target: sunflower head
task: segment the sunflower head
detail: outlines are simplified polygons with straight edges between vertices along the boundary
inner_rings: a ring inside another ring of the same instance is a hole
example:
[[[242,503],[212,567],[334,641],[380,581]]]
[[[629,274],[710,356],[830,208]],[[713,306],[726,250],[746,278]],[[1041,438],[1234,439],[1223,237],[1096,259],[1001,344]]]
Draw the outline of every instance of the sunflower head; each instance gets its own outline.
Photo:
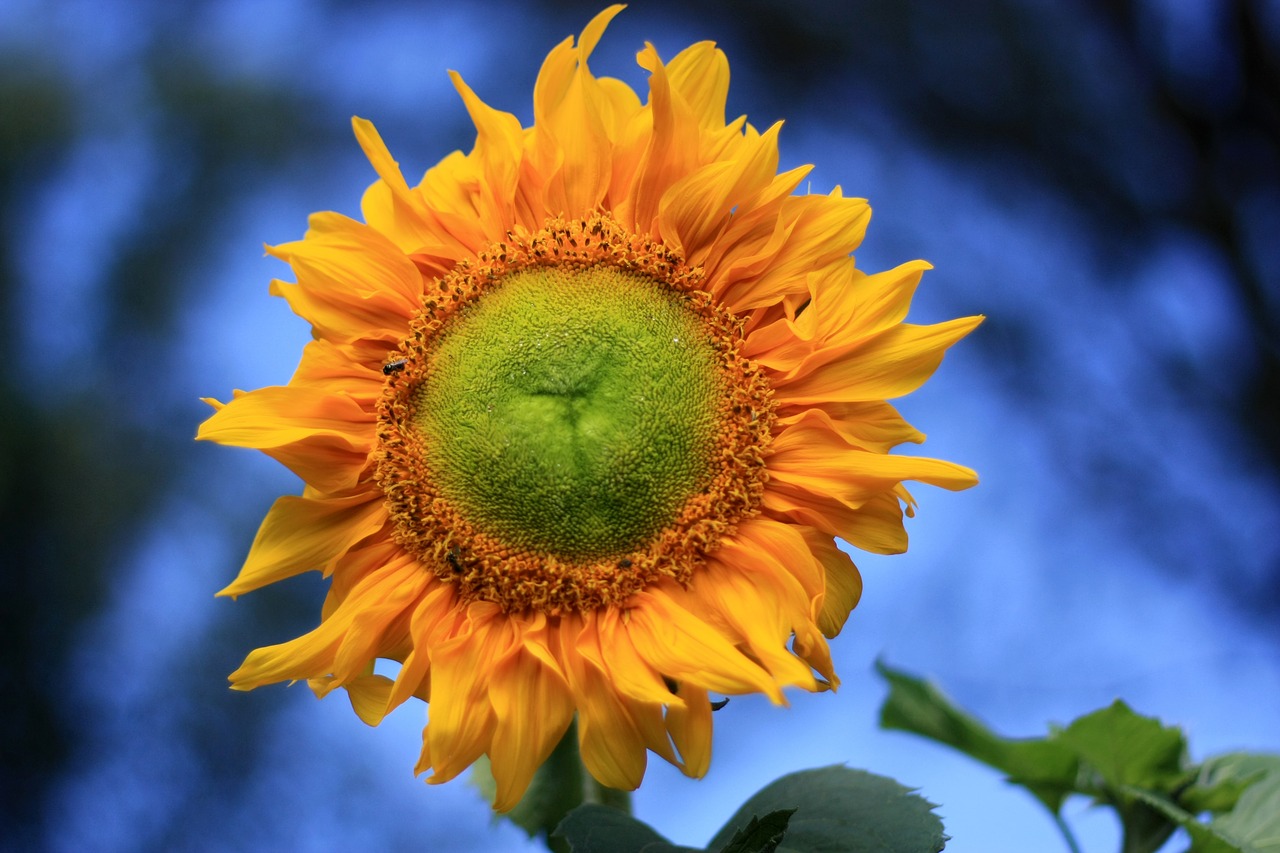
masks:
[[[777,125],[761,133],[742,119],[725,122],[728,63],[712,43],[697,43],[665,63],[649,45],[637,58],[650,75],[647,102],[620,81],[592,76],[587,59],[618,7],[611,7],[550,53],[535,84],[533,127],[487,106],[455,75],[453,79],[478,130],[474,150],[449,156],[410,187],[369,123],[355,119],[356,134],[379,177],[363,198],[363,221],[318,213],[304,239],[271,250],[292,267],[296,280],[272,285],[315,330],[290,384],[236,395],[200,427],[200,438],[267,451],[303,478],[303,495],[280,498],[264,521],[240,575],[223,593],[233,596],[312,569],[333,578],[318,627],[300,638],[254,651],[230,678],[237,689],[304,678],[319,695],[344,687],[361,719],[373,724],[412,695],[429,702],[419,769],[441,783],[487,754],[497,785],[495,809],[510,809],[574,717],[585,767],[604,785],[636,788],[650,750],[697,777],[710,760],[711,694],[764,693],[781,703],[785,686],[816,690],[837,685],[827,646],[859,599],[861,579],[836,537],[878,554],[906,550],[903,516],[914,505],[904,480],[962,489],[977,482],[971,470],[947,462],[888,453],[897,444],[924,440],[886,401],[917,388],[980,317],[921,327],[903,323],[923,262],[867,276],[852,261],[870,212],[862,199],[794,194],[807,169],[778,173]],[[378,658],[400,664],[394,678],[373,673]]]

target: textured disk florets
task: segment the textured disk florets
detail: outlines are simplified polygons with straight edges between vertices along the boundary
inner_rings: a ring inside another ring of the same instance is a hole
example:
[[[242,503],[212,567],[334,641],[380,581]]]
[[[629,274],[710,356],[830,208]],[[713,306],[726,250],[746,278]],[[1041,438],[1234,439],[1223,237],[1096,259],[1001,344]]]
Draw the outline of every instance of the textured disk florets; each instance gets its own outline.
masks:
[[[739,520],[755,513],[762,495],[773,408],[771,391],[757,366],[740,356],[741,323],[700,289],[701,276],[659,243],[627,234],[609,217],[553,223],[533,235],[514,235],[433,284],[390,373],[379,410],[377,474],[395,525],[395,538],[468,599],[495,601],[508,610],[585,610],[621,600],[665,576],[686,583],[706,555]]]

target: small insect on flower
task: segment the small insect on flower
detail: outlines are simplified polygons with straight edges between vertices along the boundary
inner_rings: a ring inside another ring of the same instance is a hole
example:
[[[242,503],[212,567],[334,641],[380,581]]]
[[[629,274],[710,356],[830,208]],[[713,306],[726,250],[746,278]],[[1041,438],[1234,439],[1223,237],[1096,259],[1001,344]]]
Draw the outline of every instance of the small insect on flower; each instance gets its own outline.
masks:
[[[453,572],[459,574],[463,572],[463,567],[460,560],[461,554],[461,550],[458,545],[453,545],[446,554],[446,558]]]
[[[395,373],[400,373],[405,367],[408,359],[397,359],[383,365],[382,370],[383,374],[389,376]]]

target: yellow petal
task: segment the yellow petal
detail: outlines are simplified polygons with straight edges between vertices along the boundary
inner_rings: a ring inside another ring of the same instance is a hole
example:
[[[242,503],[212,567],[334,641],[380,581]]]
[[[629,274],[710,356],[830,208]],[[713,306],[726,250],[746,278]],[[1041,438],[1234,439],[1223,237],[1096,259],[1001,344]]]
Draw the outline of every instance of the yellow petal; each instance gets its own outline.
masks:
[[[665,717],[668,708],[683,707],[683,700],[673,694],[671,705],[665,706],[654,703],[644,703],[624,695],[620,698],[648,750],[653,752],[675,766],[679,761],[670,738]]]
[[[858,524],[860,506],[849,506],[832,497],[798,488],[771,484],[764,494],[763,506],[769,516],[787,522],[813,527],[832,537],[843,536],[843,531]]]
[[[285,643],[256,649],[230,677],[233,689],[244,690],[280,681],[319,678],[333,673],[337,653],[361,611],[394,596],[396,591],[422,582],[421,573],[415,567],[400,563],[384,567],[360,580],[345,603],[308,634]]]
[[[774,293],[767,287],[753,294],[750,286],[742,283],[757,282],[782,253],[795,230],[797,208],[791,205],[793,191],[808,173],[811,167],[803,166],[778,175],[759,193],[739,206],[722,234],[709,249],[705,262],[707,281],[711,283],[713,292],[723,295],[739,290],[743,294],[758,296],[759,305],[739,304],[726,300],[727,307],[738,312],[779,302],[791,293],[806,294],[808,270],[805,275]]]
[[[564,671],[578,714],[578,732],[580,751],[584,765],[597,780],[609,787],[621,790],[634,790],[641,782],[647,762],[645,740],[620,696],[613,688],[608,674],[577,652],[584,632],[595,633],[594,629],[586,627],[580,616],[562,618],[559,628],[561,653],[564,664]]]
[[[784,204],[781,221],[786,223],[785,240],[770,263],[756,275],[735,278],[715,287],[713,292],[734,310],[739,312],[776,302],[783,293],[806,292],[809,273],[830,264],[847,262],[848,256],[861,241],[870,218],[870,209],[864,199],[843,197],[835,193],[830,196],[806,196],[787,198]]]
[[[342,394],[326,394],[313,387],[272,386],[249,392],[240,392],[199,427],[197,440],[210,440],[225,445],[263,449],[281,447],[313,436],[330,437],[353,449],[367,449],[371,436],[364,435],[375,417]]]
[[[235,581],[217,594],[234,597],[274,582],[307,571],[316,570],[327,574],[337,560],[358,542],[380,530],[387,522],[381,492],[363,492],[350,497],[323,499],[289,496],[280,497],[268,512],[259,529],[244,565]]]
[[[943,460],[872,453],[849,447],[840,437],[827,430],[801,423],[783,430],[774,440],[774,453],[769,462],[773,487],[828,496],[850,507],[858,507],[877,494],[889,491],[904,480],[914,480],[952,490],[969,488],[977,483],[976,474],[971,469]]]
[[[357,677],[344,686],[347,692],[353,709],[359,718],[369,726],[378,726],[387,712],[387,700],[393,683],[384,676],[372,674]]]
[[[624,612],[614,608],[606,608],[596,614],[599,639],[598,649],[586,643],[579,643],[577,651],[604,671],[609,672],[617,691],[639,702],[657,705],[679,704],[681,700],[670,692],[659,671],[634,645]]]
[[[906,316],[911,298],[923,272],[931,266],[923,261],[915,261],[884,273],[868,276],[856,270],[851,259],[846,263],[839,263],[808,276],[811,299],[803,314],[794,320],[784,317],[751,333],[743,352],[777,373],[790,374],[803,364],[809,356],[833,347],[851,347],[901,322]]]
[[[393,563],[400,563],[404,557],[404,551],[388,536],[373,537],[351,548],[336,561],[330,580],[330,587],[322,606],[321,619],[327,619],[365,582],[368,576]]]
[[[800,532],[804,537],[812,553],[824,567],[825,591],[817,617],[819,626],[826,637],[834,637],[838,635],[849,615],[860,599],[863,586],[860,574],[851,557],[837,546],[833,539],[811,528],[801,527]]]
[[[477,161],[456,150],[428,171],[413,192],[425,200],[424,213],[437,242],[429,249],[437,254],[458,260],[474,256],[504,234],[505,230],[486,230],[484,218],[477,209],[477,201],[484,176]]]
[[[362,199],[362,212],[366,221],[406,252],[416,251],[423,246],[434,245],[439,241],[430,226],[429,218],[425,213],[422,203],[409,188],[399,168],[373,124],[365,119],[353,116],[352,125],[357,140],[380,180],[371,186]]]
[[[400,705],[412,695],[429,694],[429,682],[432,651],[430,639],[440,631],[442,624],[459,605],[455,586],[451,584],[439,584],[423,597],[410,618],[410,634],[414,642],[413,648],[405,658],[387,700],[389,710]]]
[[[458,73],[451,71],[450,75],[456,89],[461,96],[477,131],[477,139],[472,155],[478,162],[484,177],[480,190],[481,196],[480,215],[490,233],[497,239],[516,221],[515,199],[523,141],[523,131],[518,120],[514,115],[494,109],[480,100]]]
[[[510,652],[517,640],[507,620],[496,607],[471,605],[468,617],[453,636],[433,643],[431,670],[431,700],[425,738],[434,773],[427,782],[438,784],[454,778],[488,750],[497,722],[490,700],[490,680],[495,660]]]
[[[720,634],[674,601],[668,593],[654,587],[634,595],[626,628],[636,649],[664,674],[683,684],[687,681],[717,692],[737,694],[752,692],[765,692],[777,705],[784,702],[780,689],[766,672],[739,652]]]
[[[788,374],[774,377],[775,389],[780,402],[794,405],[892,399],[913,392],[930,377],[940,364],[947,348],[965,336],[982,322],[983,317],[968,317],[928,326],[905,324],[894,327],[848,350],[834,347],[816,353],[805,360],[801,366]]]
[[[422,292],[422,280],[414,267],[396,245],[377,229],[337,213],[323,212],[310,216],[308,231],[304,240],[284,245],[287,261],[298,257],[312,259],[330,279],[327,283],[331,289],[346,290],[365,298],[377,297],[398,298],[402,309],[412,313],[416,308]]]
[[[799,584],[798,589],[807,600],[821,594],[824,585],[822,567],[816,560],[800,530],[792,525],[783,524],[767,518],[757,517],[739,525],[734,545],[769,558],[774,567],[784,572]]]
[[[304,345],[302,357],[290,381],[290,385],[304,385],[319,386],[330,391],[339,387],[366,412],[374,410],[384,388],[385,377],[381,369],[391,350],[373,350],[367,353],[329,340],[315,339]]]
[[[738,640],[781,686],[797,686],[810,690],[816,689],[816,683],[808,667],[791,654],[786,645],[793,634],[793,625],[802,624],[808,619],[808,597],[782,566],[765,555],[734,547],[726,541],[696,576],[690,591],[704,607],[714,608],[717,615],[737,636]]]
[[[341,492],[356,486],[374,439],[374,415],[346,395],[308,386],[273,386],[237,395],[200,426],[196,438],[226,445],[260,449],[287,466],[306,482],[328,492]]]
[[[666,720],[671,737],[682,760],[680,767],[685,774],[694,778],[700,778],[705,775],[710,765],[712,745],[712,712],[707,690],[693,684],[680,682],[679,693],[684,702],[682,707],[669,709]]]
[[[725,112],[729,83],[729,67],[726,55],[709,40],[693,44],[676,55],[667,66],[671,88],[676,93],[688,104],[703,126],[721,129],[725,124]]]
[[[364,246],[356,246],[356,235],[345,233],[348,244],[337,235],[307,240],[290,247],[288,259],[297,279],[296,285],[273,281],[271,293],[285,297],[294,311],[312,324],[320,335],[338,342],[373,340],[397,344],[407,333],[409,322],[419,308],[423,289],[423,279],[417,268],[403,253],[383,238],[372,239],[373,229],[366,229],[359,237]]]
[[[637,55],[637,63],[650,72],[649,78],[651,130],[643,140],[645,144],[635,179],[628,198],[620,200],[614,212],[620,222],[642,234],[653,234],[660,230],[658,219],[660,201],[667,189],[699,165],[700,143],[696,119],[687,103],[672,92],[666,69],[651,43]]]
[[[914,260],[887,271],[862,277],[846,285],[838,280],[827,279],[822,282],[829,287],[820,288],[814,295],[814,316],[818,319],[820,336],[827,341],[837,342],[841,339],[851,339],[867,337],[902,322],[906,317],[912,298],[924,272],[932,268],[931,264],[921,260]]]
[[[563,674],[545,663],[550,656],[545,648],[535,647],[546,642],[539,632],[526,629],[521,647],[506,659],[495,661],[488,693],[498,722],[488,756],[497,788],[493,807],[497,812],[506,812],[518,803],[537,769],[547,758],[567,729],[572,719],[574,708],[569,689]]]
[[[897,493],[886,493],[872,497],[859,506],[851,521],[842,525],[838,535],[860,549],[872,553],[889,555],[907,552],[908,536],[903,524],[903,509]]]
[[[775,176],[778,158],[777,135],[781,127],[780,122],[750,144],[733,159],[706,165],[677,181],[664,193],[659,205],[662,237],[693,266],[701,265],[712,241],[727,224],[730,213],[746,200],[756,195],[771,183]]]
[[[434,577],[420,568],[412,558],[400,553],[391,565],[403,566],[399,583],[388,589],[381,590],[377,598],[361,601],[358,610],[351,615],[349,627],[335,653],[332,674],[345,684],[377,658],[383,650],[403,646],[407,633],[409,618],[423,590],[437,582]]]
[[[884,453],[903,443],[923,443],[925,435],[905,421],[892,405],[882,400],[856,402],[822,404],[811,407],[782,407],[777,421],[778,427],[785,427],[808,421],[815,425],[833,432],[850,445],[866,450]]]

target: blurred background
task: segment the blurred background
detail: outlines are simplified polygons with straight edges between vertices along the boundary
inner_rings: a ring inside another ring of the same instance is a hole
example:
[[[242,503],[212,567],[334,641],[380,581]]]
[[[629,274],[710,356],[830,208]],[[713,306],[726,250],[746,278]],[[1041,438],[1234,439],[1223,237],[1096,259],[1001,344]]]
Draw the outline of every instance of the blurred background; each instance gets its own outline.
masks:
[[[989,319],[901,409],[931,437],[916,453],[961,461],[982,473],[981,487],[958,495],[922,488],[907,555],[860,559],[867,593],[834,648],[844,685],[837,695],[797,695],[790,710],[740,697],[718,714],[713,768],[705,781],[688,781],[656,759],[636,800],[637,815],[677,842],[701,846],[744,798],[784,771],[841,762],[894,776],[939,804],[955,851],[1065,850],[1047,814],[990,770],[874,723],[885,689],[870,672],[874,659],[937,678],[952,696],[1008,735],[1035,735],[1122,696],[1140,711],[1186,727],[1195,758],[1235,748],[1280,750],[1280,4],[1266,0],[877,0],[840,4],[816,0],[639,1],[614,22],[592,60],[593,71],[645,87],[633,53],[650,39],[667,59],[695,40],[715,39],[731,59],[730,116],[746,113],[758,128],[784,117],[783,166],[816,163],[809,190],[869,197],[876,212],[858,266],[875,271],[921,256],[933,262],[912,312],[915,323],[983,312]],[[300,0],[0,0],[0,652],[1,848],[8,850],[539,850],[512,827],[498,824],[465,781],[430,789],[412,776],[424,706],[407,704],[375,730],[362,725],[339,693],[319,703],[303,685],[231,694],[224,678],[251,648],[293,637],[315,624],[324,584],[304,576],[233,602],[212,597],[235,574],[266,508],[300,484],[265,455],[192,443],[207,397],[288,381],[309,331],[266,286],[289,271],[261,248],[300,237],[312,210],[358,214],[360,193],[375,178],[350,133],[351,114],[374,120],[411,181],[453,149],[470,150],[475,135],[444,71],[457,68],[486,101],[531,122],[531,87],[545,52],[585,24],[604,2],[307,2]],[[1089,852],[1118,849],[1110,817],[1072,800],[1066,812]]]

